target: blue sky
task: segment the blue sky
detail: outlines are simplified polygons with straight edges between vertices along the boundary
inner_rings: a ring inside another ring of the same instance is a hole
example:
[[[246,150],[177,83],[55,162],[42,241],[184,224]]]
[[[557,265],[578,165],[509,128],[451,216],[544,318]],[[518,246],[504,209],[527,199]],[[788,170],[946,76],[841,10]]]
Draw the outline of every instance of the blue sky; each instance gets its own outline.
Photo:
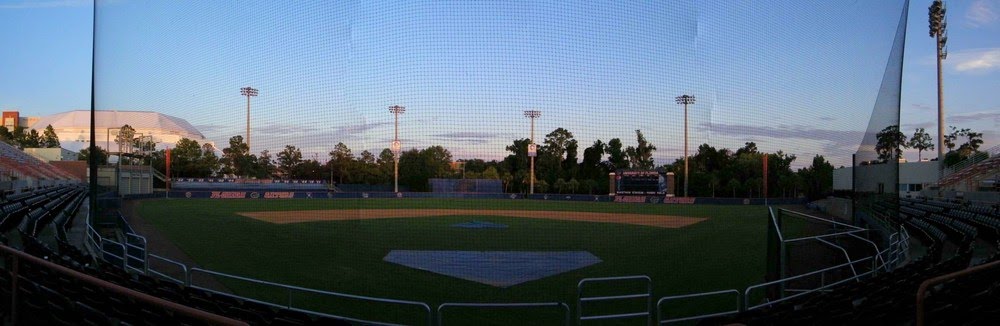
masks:
[[[659,148],[654,157],[660,165],[683,155],[683,111],[673,98],[684,93],[699,96],[689,113],[691,149],[704,142],[733,149],[754,140],[763,151],[785,150],[801,157],[797,165],[808,164],[810,156],[821,153],[836,164],[847,164],[868,124],[902,4],[885,1],[677,1],[648,3],[536,1],[528,2],[308,2],[292,6],[270,1],[221,1],[175,2],[120,0],[105,3],[99,8],[97,54],[97,105],[99,109],[150,110],[185,118],[218,144],[244,131],[245,101],[238,89],[249,84],[261,90],[253,102],[253,151],[276,150],[291,143],[323,161],[334,143],[343,141],[357,152],[385,148],[392,137],[392,117],[385,107],[399,103],[408,109],[401,119],[401,137],[406,148],[442,144],[460,158],[501,159],[510,140],[528,136],[528,120],[520,115],[525,108],[544,111],[536,127],[537,139],[558,126],[571,130],[583,146],[617,137],[632,145],[636,128]],[[25,115],[43,115],[90,107],[91,1],[57,0],[0,0],[0,32],[7,41],[0,53],[0,109],[19,109]],[[986,148],[1000,143],[1000,37],[1000,0],[949,1],[950,57],[945,62],[945,103],[950,124],[986,132]],[[927,34],[927,1],[911,2],[903,80],[902,123],[905,133],[922,126],[933,134],[936,114],[934,44]]]

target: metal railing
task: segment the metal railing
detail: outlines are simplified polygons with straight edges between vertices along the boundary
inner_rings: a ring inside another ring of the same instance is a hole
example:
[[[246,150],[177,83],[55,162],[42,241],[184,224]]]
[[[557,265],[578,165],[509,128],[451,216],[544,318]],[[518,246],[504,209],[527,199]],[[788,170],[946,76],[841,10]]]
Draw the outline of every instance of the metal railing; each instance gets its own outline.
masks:
[[[566,303],[560,302],[545,302],[541,303],[444,303],[438,306],[437,311],[437,326],[443,326],[443,312],[445,308],[452,307],[485,308],[507,309],[526,308],[541,308],[548,307],[559,308],[563,311],[564,317],[564,325],[568,326],[572,324],[570,309]]]
[[[89,284],[103,289],[107,292],[128,297],[140,302],[163,308],[176,314],[207,323],[218,325],[247,325],[247,323],[185,306],[174,302],[159,298],[97,278],[22,252],[6,246],[0,245],[0,254],[10,258],[11,284],[11,302],[18,302],[17,296],[20,291],[18,290],[19,270],[22,263],[27,262],[69,277],[77,281]],[[12,320],[16,322],[18,313],[17,304],[12,304],[10,308]]]
[[[227,294],[205,287],[196,285],[192,281],[195,275],[199,273],[207,274],[217,277],[223,277],[238,280],[255,284],[269,286],[287,291],[287,296],[288,300],[286,308],[292,309],[291,301],[292,293],[296,291],[299,292],[315,294],[325,296],[364,301],[371,303],[375,302],[408,306],[422,308],[426,313],[426,319],[427,325],[433,325],[433,313],[429,305],[422,302],[382,298],[348,294],[307,288],[265,281],[198,268],[189,268],[187,275],[187,284],[191,287],[216,293]],[[327,314],[329,316],[355,322],[373,325],[398,325],[392,323],[360,319],[337,315]]]
[[[657,324],[663,324],[686,321],[736,314],[741,312],[741,303],[742,295],[737,289],[730,289],[728,290],[724,290],[700,293],[688,294],[682,295],[666,296],[659,299],[656,304],[656,318]],[[731,310],[700,315],[683,317],[671,319],[664,319],[664,316],[662,312],[662,307],[665,302],[670,301],[710,296],[716,296],[723,294],[735,294],[735,307]]]
[[[871,274],[875,271],[870,271],[858,274],[854,277],[850,277],[827,284],[825,282],[825,273],[840,268],[873,259],[872,257],[867,257],[842,264],[794,276],[750,286],[745,290],[743,295],[744,301],[744,310],[751,310],[762,307],[772,305],[779,302],[785,301],[821,290],[850,281],[853,281]],[[750,301],[752,290],[762,288],[773,285],[778,284],[782,285],[790,281],[796,280],[818,274],[821,274],[821,279],[824,280],[820,287],[812,289],[807,289],[794,294],[771,301],[768,301],[758,305],[751,305]]]
[[[577,287],[577,307],[576,311],[577,323],[581,325],[582,321],[632,318],[645,316],[647,320],[647,324],[651,324],[652,314],[649,312],[652,307],[652,281],[648,276],[642,275],[637,275],[633,276],[608,277],[592,278],[585,278],[579,281]],[[583,303],[622,300],[637,299],[646,297],[645,311],[615,314],[595,315],[586,316],[583,312]],[[608,282],[635,281],[644,281],[646,285],[646,293],[634,293],[619,295],[588,297],[583,297],[583,288],[587,283]]]
[[[188,269],[186,265],[177,261],[172,260],[158,255],[152,254],[148,254],[146,258],[151,258],[157,261],[164,262],[176,266],[180,267],[182,274],[182,278],[178,279],[162,272],[158,271],[150,264],[148,259],[147,261],[147,273],[151,273],[157,276],[174,282],[183,285],[189,285],[186,280],[189,280]]]
[[[125,264],[126,268],[132,269],[140,272],[144,274],[148,271],[148,258],[147,241],[145,237],[132,233],[125,233],[125,240],[123,244],[126,250],[125,255],[128,262]],[[141,242],[141,246],[139,245],[133,244],[133,240]],[[132,265],[140,265],[141,269],[134,266]]]
[[[924,304],[926,300],[926,293],[930,287],[961,277],[982,272],[996,268],[1000,268],[1000,260],[972,267],[959,271],[935,277],[924,281],[920,285],[916,294],[916,326],[923,326],[926,321],[925,319]]]

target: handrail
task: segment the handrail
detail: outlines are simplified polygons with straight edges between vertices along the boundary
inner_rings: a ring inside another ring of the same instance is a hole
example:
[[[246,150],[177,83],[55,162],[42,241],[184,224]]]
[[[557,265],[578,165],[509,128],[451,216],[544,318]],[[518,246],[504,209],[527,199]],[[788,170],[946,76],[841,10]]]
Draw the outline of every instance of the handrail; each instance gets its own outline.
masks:
[[[272,286],[288,290],[294,290],[309,293],[325,295],[351,299],[414,306],[423,308],[427,314],[427,319],[428,325],[433,325],[433,314],[430,306],[422,302],[372,297],[327,291],[314,289],[278,283],[260,280],[198,268],[190,268],[188,274],[188,282],[189,286],[197,287],[192,283],[193,275],[199,272],[215,276],[221,276],[239,280],[256,284]],[[366,323],[379,324],[385,324],[374,321],[360,320]],[[291,307],[289,302],[289,308]]]
[[[784,240],[785,243],[789,243],[794,242],[810,240],[827,238],[828,237],[833,237],[843,235],[847,235],[855,233],[867,231],[868,230],[851,230],[849,231],[831,233],[814,236],[805,237],[789,239],[790,240]]]
[[[837,225],[846,227],[857,230],[865,230],[865,229],[852,225],[844,223],[829,219],[818,217],[803,213],[782,208],[778,208],[779,211],[794,214],[813,219],[831,223]]]
[[[849,278],[829,284],[820,287],[807,292],[803,292],[755,306],[751,306],[749,301],[751,290],[806,277],[819,273],[824,273],[831,270],[841,268],[845,266],[858,263],[867,260],[872,259],[872,257],[868,257],[822,269],[777,280],[758,284],[747,287],[744,293],[744,310],[751,310],[763,306],[769,305],[823,289],[865,276],[871,273],[871,272],[862,273],[853,278]]]
[[[579,281],[577,286],[576,315],[577,323],[587,320],[613,319],[646,316],[647,324],[652,324],[652,314],[649,309],[652,309],[652,281],[647,275],[634,275],[630,276],[605,277],[585,278]],[[645,312],[638,312],[618,314],[585,316],[583,314],[583,303],[591,301],[601,301],[621,299],[632,299],[646,297]],[[632,294],[613,296],[587,297],[583,297],[583,285],[587,283],[613,281],[632,281],[637,280],[645,281],[646,285],[646,292],[641,294]]]
[[[866,242],[870,244],[874,247],[876,255],[874,256],[875,260],[873,260],[873,269],[876,265],[877,260],[881,260],[883,265],[885,265],[886,261],[885,260],[881,255],[878,246],[874,242],[864,238],[856,235],[857,234],[850,234],[848,235],[856,238],[862,241]],[[891,242],[891,237],[896,233],[894,233],[890,235],[890,240]]]
[[[780,227],[774,217],[776,216],[774,213],[774,208],[770,206],[768,206],[769,214],[770,219],[774,227],[777,232],[776,233],[778,237],[779,242],[784,243],[784,238]],[[779,211],[780,213],[780,208]]]
[[[22,252],[0,244],[0,252],[13,257],[14,273],[11,278],[15,280],[19,277],[16,273],[21,260],[39,265],[77,280],[99,287],[116,294],[132,298],[147,304],[161,307],[187,317],[219,325],[249,325],[244,322],[189,307],[140,292],[97,278]],[[19,292],[17,288],[11,288],[13,293]]]
[[[924,303],[926,297],[926,293],[929,287],[954,279],[959,277],[977,273],[1000,266],[1000,259],[989,263],[976,266],[947,274],[942,275],[923,281],[918,288],[916,295],[916,326],[922,326],[925,324]]]
[[[818,241],[836,248],[841,250],[848,262],[852,261],[850,256],[848,252],[842,247],[826,240],[824,239],[817,239],[817,241]],[[856,278],[858,274],[853,264],[850,265],[851,270],[855,277]]]
[[[708,292],[688,294],[683,295],[665,296],[659,299],[656,304],[656,324],[660,325],[675,322],[687,321],[733,314],[741,312],[740,304],[742,300],[742,295],[737,289],[729,289],[727,290],[723,290]],[[663,319],[662,308],[662,304],[667,301],[673,300],[722,294],[726,294],[728,293],[734,293],[736,298],[735,309],[728,311],[679,318],[669,319]]]
[[[177,279],[155,270],[154,268],[148,268],[148,272],[151,272],[160,276],[176,282],[182,285],[191,285],[187,283],[188,277],[188,269],[186,265],[177,261],[172,260],[158,255],[152,254],[148,254],[149,258],[157,259],[180,267],[183,273],[183,279]]]
[[[571,316],[568,304],[561,302],[539,302],[535,303],[444,303],[438,306],[437,310],[437,326],[443,326],[443,309],[449,307],[467,307],[490,308],[515,308],[538,307],[559,307],[563,309],[564,313],[564,325],[568,326],[571,325]]]

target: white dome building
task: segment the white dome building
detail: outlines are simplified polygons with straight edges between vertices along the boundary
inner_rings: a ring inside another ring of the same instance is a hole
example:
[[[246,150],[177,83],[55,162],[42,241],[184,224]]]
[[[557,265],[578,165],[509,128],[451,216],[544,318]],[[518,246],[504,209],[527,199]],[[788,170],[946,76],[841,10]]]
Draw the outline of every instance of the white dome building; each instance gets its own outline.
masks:
[[[113,152],[117,150],[117,145],[114,140],[119,129],[126,124],[135,129],[136,136],[151,136],[156,145],[156,149],[163,149],[167,147],[173,147],[182,137],[197,141],[199,144],[210,143],[200,132],[184,119],[155,112],[143,111],[95,111],[95,130],[97,146]],[[29,128],[36,129],[40,133],[50,124],[58,136],[62,147],[71,150],[78,151],[89,146],[90,128],[90,110],[77,110],[38,118]]]

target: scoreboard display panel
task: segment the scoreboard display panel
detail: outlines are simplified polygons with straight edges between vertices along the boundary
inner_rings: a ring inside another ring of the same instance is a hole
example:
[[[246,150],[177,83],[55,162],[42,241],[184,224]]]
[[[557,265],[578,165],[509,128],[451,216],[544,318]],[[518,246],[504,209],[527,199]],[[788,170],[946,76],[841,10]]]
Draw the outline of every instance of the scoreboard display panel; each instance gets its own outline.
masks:
[[[667,191],[667,185],[665,173],[661,171],[639,170],[618,170],[615,176],[615,192],[619,195],[665,195]]]

